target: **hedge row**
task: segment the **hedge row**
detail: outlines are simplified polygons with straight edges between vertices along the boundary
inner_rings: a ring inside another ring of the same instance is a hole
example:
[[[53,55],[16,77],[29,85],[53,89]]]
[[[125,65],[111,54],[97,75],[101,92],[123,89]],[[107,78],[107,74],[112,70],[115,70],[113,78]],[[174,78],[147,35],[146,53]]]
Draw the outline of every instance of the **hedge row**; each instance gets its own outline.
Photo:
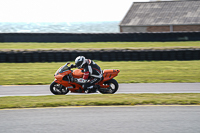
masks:
[[[0,62],[14,62],[18,63],[23,62],[62,62],[73,61],[77,56],[81,55],[85,56],[85,57],[93,60],[110,61],[141,61],[148,60],[146,61],[157,60],[155,61],[162,60],[200,60],[200,49],[174,49],[172,50],[121,50],[101,51],[28,51],[23,51],[15,52],[17,51],[4,52],[0,52]]]
[[[128,42],[133,41],[199,41],[200,39],[200,32],[156,32],[152,33],[0,33],[0,42],[114,42],[119,41],[124,42],[124,41]]]

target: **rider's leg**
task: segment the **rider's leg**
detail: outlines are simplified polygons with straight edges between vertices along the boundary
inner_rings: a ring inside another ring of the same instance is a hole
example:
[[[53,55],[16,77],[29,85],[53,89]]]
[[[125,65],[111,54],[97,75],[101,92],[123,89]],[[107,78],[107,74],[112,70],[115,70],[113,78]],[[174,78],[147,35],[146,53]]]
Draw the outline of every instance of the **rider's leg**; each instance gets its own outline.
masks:
[[[95,93],[96,91],[96,88],[93,88],[95,87],[93,86],[101,80],[101,78],[92,78],[91,80],[83,85],[84,91],[90,92],[91,90],[92,92],[92,89]],[[95,90],[93,90],[93,89],[95,89]]]

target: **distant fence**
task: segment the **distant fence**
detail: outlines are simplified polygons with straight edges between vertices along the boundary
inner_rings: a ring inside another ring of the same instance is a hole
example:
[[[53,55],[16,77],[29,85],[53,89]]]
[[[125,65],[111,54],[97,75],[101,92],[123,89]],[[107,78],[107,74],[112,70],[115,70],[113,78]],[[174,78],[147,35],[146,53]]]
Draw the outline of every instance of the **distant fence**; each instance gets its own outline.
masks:
[[[123,42],[128,41],[126,42],[135,41],[199,41],[200,39],[200,32],[157,32],[153,33],[0,33],[0,42],[110,42],[121,41]]]
[[[29,62],[61,62],[74,61],[74,60],[77,56],[81,55],[85,56],[85,57],[93,60],[110,61],[144,61],[144,60],[148,61],[157,60],[155,61],[162,60],[200,60],[200,49],[177,49],[173,50],[121,50],[101,51],[94,51],[90,52],[86,51],[24,51],[18,52],[14,51],[6,52],[0,52],[0,62],[14,62],[18,63]]]

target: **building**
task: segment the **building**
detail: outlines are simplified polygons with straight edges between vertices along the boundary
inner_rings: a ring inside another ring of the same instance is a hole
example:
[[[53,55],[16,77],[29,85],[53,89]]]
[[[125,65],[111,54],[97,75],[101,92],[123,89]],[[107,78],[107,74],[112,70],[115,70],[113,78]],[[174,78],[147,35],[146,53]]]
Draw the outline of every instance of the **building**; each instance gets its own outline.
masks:
[[[200,1],[158,1],[156,2],[139,2],[133,3],[131,7],[119,25],[120,29],[120,32],[167,32],[188,31],[200,31]]]

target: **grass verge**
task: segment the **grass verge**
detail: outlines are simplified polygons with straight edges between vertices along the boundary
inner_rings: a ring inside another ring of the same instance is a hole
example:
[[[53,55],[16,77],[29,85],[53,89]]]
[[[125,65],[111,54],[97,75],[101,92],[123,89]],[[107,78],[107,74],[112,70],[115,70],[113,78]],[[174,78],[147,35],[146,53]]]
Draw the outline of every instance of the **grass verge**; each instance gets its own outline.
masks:
[[[13,108],[30,108],[45,107],[49,107],[70,106],[102,106],[123,105],[200,105],[200,93],[190,94],[192,93],[181,93],[179,94],[113,94],[108,94],[104,95],[100,94],[94,95],[65,95],[59,96],[55,95],[51,96],[24,96],[4,97],[0,97],[0,109]]]
[[[200,82],[200,70],[199,72],[200,65],[200,61],[198,60],[196,61],[128,61],[112,62],[108,62],[94,61],[103,69],[120,69],[120,73],[115,79],[120,83],[158,83],[181,82]],[[59,62],[57,63],[0,63],[0,85],[27,85],[46,84],[50,84],[54,80],[54,76],[53,76],[55,72],[60,66],[65,64],[65,62]]]
[[[85,50],[92,49],[172,49],[177,48],[175,49],[190,48],[200,48],[200,41],[187,41],[183,42],[94,42],[78,43],[72,42],[74,43],[0,43],[0,47],[1,51],[8,50],[40,50],[42,49],[49,50],[72,49],[81,49]]]

